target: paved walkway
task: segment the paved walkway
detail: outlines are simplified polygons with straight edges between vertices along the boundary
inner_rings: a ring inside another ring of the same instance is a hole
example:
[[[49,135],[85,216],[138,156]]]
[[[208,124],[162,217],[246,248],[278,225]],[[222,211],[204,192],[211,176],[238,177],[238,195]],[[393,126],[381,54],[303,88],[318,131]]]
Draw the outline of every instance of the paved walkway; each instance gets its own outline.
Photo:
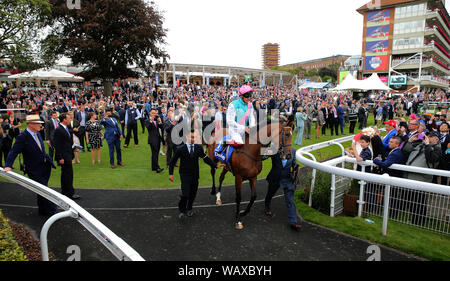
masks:
[[[240,231],[234,229],[234,187],[224,187],[222,197],[224,205],[219,207],[215,206],[215,198],[209,194],[210,189],[200,189],[194,206],[195,215],[181,223],[178,218],[177,204],[180,190],[157,190],[135,191],[111,190],[77,190],[83,199],[77,202],[131,246],[146,260],[163,261],[331,261],[366,261],[370,255],[365,252],[371,243],[304,222],[302,232],[294,232],[288,226],[286,209],[282,191],[278,192],[271,205],[276,217],[270,218],[263,215],[264,206],[263,199],[267,190],[266,181],[260,181],[257,188],[258,199],[249,215],[243,219],[244,229]],[[86,261],[95,260],[116,260],[114,256],[75,220],[68,218],[56,222],[49,232],[49,247],[59,260],[66,260],[69,256],[65,250],[72,245],[78,245],[81,250],[81,259]],[[17,223],[24,224],[37,238],[46,218],[38,215],[35,194],[18,185],[0,182],[0,206],[5,216]],[[415,258],[391,249],[381,246],[381,261],[392,261],[415,260]],[[243,201],[250,199],[248,183],[243,188]]]

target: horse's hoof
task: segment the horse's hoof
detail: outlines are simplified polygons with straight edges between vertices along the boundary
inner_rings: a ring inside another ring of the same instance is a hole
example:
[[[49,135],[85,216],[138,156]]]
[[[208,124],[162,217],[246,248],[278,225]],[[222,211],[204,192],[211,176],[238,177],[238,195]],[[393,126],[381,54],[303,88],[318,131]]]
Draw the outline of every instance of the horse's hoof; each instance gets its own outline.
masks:
[[[212,189],[210,194],[212,195],[216,195],[216,190],[214,189]]]
[[[249,213],[247,211],[243,210],[241,210],[239,214],[240,214],[241,217],[243,217],[247,215]]]
[[[220,205],[218,206],[222,205],[222,201],[220,199],[216,201],[216,205]]]
[[[237,222],[239,223],[236,223],[236,229],[238,230],[242,230],[244,227],[242,223],[241,222]]]

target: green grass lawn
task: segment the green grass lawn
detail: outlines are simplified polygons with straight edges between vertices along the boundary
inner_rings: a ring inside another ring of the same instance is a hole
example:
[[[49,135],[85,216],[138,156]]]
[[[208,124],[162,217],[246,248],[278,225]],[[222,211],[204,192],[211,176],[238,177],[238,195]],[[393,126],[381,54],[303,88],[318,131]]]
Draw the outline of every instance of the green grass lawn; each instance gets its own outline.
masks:
[[[113,169],[110,168],[108,147],[105,140],[101,152],[101,164],[91,165],[91,152],[80,153],[80,160],[81,164],[74,164],[74,188],[120,189],[147,189],[170,188],[179,188],[180,184],[178,169],[175,169],[175,181],[173,183],[168,180],[168,170],[165,163],[165,156],[159,156],[159,166],[165,169],[161,174],[151,171],[151,152],[150,147],[147,143],[147,139],[148,133],[142,134],[142,130],[139,124],[139,147],[134,147],[133,138],[130,142],[129,148],[122,148],[122,159],[126,166]],[[323,161],[335,156],[339,156],[341,152],[339,147],[335,145],[313,152],[318,161]],[[210,187],[212,183],[209,166],[200,160],[200,177],[199,186],[204,187]],[[302,146],[306,146],[342,137],[330,136],[330,131],[328,128],[326,137],[321,136],[319,140],[315,140],[315,125],[312,126],[312,140],[305,140]],[[49,184],[52,187],[60,187],[60,168],[53,169]],[[263,169],[258,178],[262,179],[266,177],[271,167],[271,160],[263,161]],[[234,184],[234,177],[230,173],[225,177],[224,185],[230,185]],[[369,115],[368,126],[374,124],[373,115]],[[221,170],[216,171],[216,184],[217,186]],[[19,162],[17,159],[14,166],[16,171],[19,171]],[[348,123],[343,132],[349,135]],[[293,144],[297,135],[294,132]],[[344,144],[344,146],[350,146],[350,142]],[[293,146],[297,149],[300,147],[295,145]],[[360,132],[356,127],[356,133]],[[125,141],[123,139],[122,147]]]
[[[382,218],[372,216],[368,217],[376,223],[374,224],[368,224],[363,218],[339,216],[335,217],[331,217],[311,208],[305,203],[299,200],[296,195],[296,205],[302,217],[307,221],[333,229],[354,236],[377,243],[381,244],[431,260],[446,261],[450,260],[450,236],[448,235],[435,233],[412,226],[392,221],[389,221],[386,236],[381,235],[382,225]],[[302,191],[297,191],[297,196]]]

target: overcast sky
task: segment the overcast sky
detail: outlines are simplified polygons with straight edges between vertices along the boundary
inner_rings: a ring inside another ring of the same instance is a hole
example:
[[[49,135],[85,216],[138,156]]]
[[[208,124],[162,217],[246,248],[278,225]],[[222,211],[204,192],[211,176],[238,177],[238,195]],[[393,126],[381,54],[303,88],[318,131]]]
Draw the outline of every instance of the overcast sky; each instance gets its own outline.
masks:
[[[214,0],[154,0],[159,10],[163,12],[165,19],[164,27],[168,29],[166,49],[171,57],[169,63],[178,63],[235,66],[254,68],[262,68],[261,51],[262,44],[269,43],[280,43],[280,61],[281,65],[340,54],[345,55],[360,55],[362,50],[363,16],[355,11],[370,0],[347,0],[343,1],[331,0],[230,0],[223,1]]]

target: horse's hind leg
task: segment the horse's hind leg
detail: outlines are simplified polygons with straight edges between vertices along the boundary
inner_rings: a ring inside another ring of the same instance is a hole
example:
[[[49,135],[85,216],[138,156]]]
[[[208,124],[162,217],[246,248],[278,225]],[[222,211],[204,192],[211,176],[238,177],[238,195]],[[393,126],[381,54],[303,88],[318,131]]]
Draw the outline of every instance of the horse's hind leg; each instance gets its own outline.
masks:
[[[241,196],[242,178],[238,175],[236,175],[235,178],[236,197],[236,226],[235,224],[236,229],[240,230],[243,229],[243,225],[241,221],[240,210]]]
[[[216,204],[218,205],[222,205],[221,194],[221,190],[223,182],[228,171],[224,168],[220,176],[219,181],[219,186],[218,193],[216,195]]]
[[[211,195],[216,195],[215,177],[215,170],[216,170],[215,168],[211,168],[211,171],[210,171],[212,178],[212,182]]]
[[[250,179],[251,197],[251,199],[245,211],[242,211],[240,215],[243,217],[243,216],[247,215],[250,211],[255,201],[257,196],[256,191],[256,186],[257,178],[252,178],[254,179]]]

